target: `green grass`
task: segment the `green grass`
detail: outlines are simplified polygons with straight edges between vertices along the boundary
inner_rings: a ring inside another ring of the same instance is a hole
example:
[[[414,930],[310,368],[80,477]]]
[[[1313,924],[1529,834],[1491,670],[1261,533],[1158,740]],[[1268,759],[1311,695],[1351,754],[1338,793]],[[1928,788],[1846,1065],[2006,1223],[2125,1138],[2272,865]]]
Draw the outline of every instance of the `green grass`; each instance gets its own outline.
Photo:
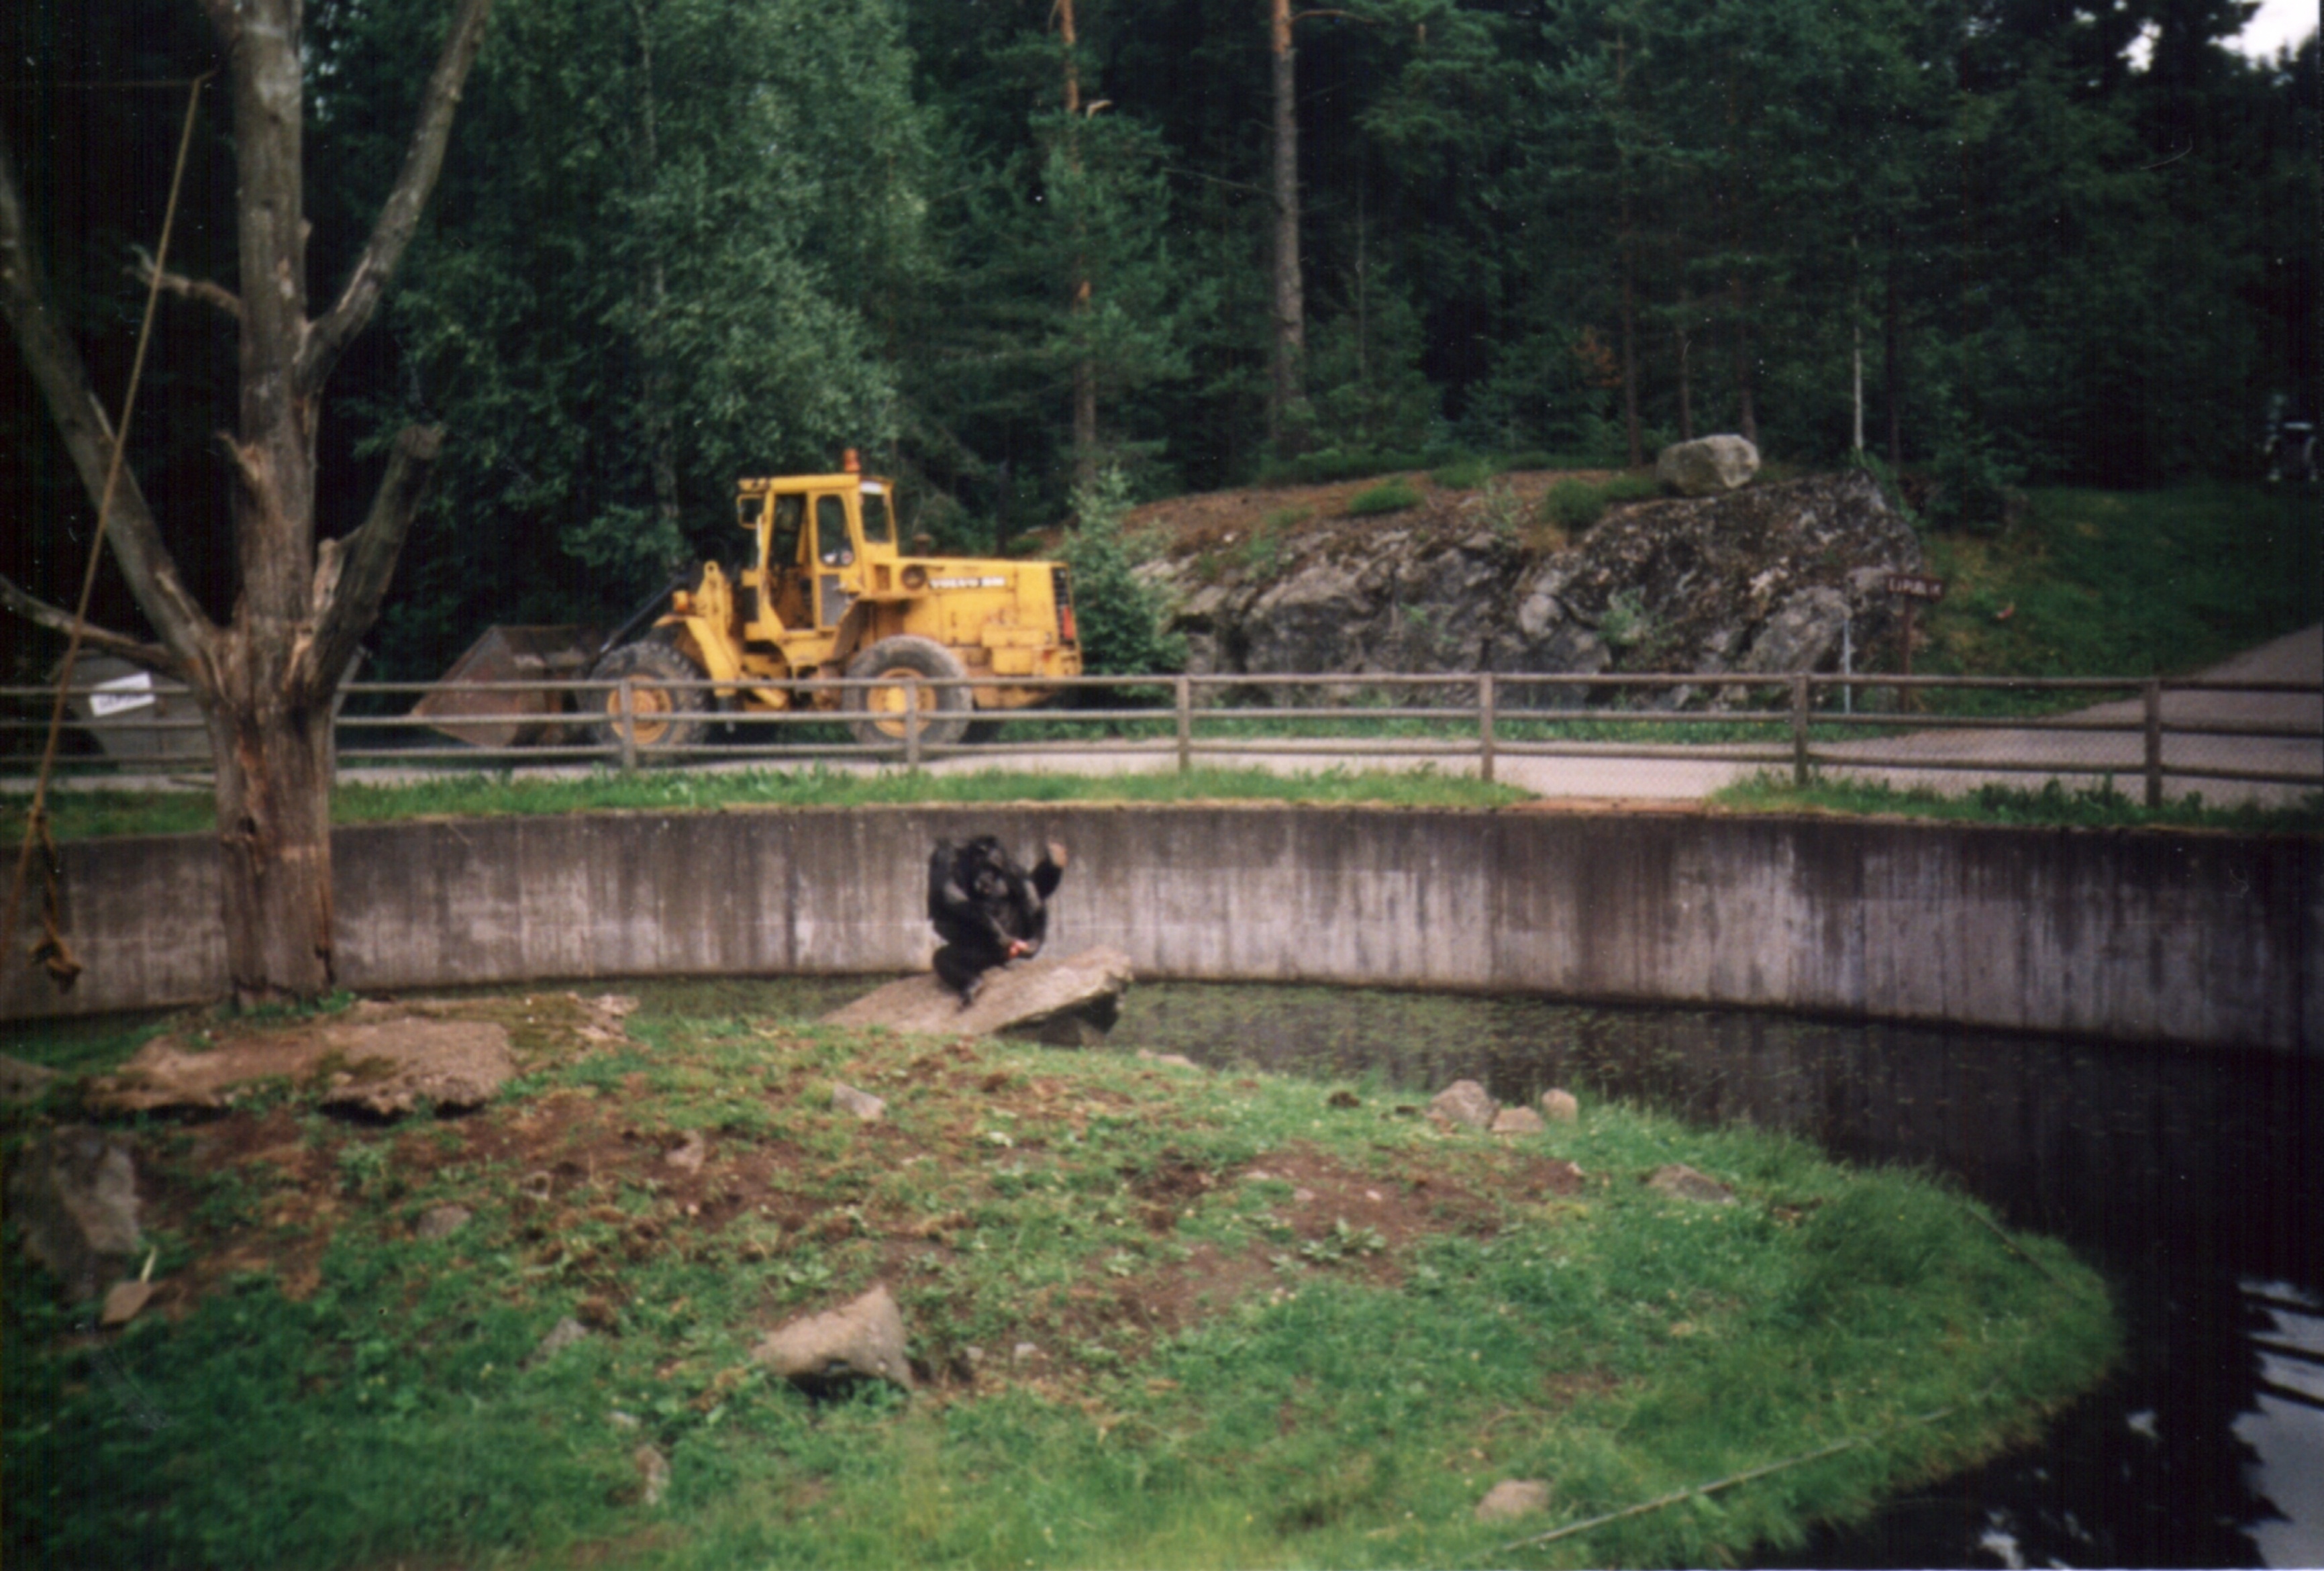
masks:
[[[1347,502],[1344,511],[1347,516],[1370,516],[1409,509],[1421,505],[1421,494],[1407,481],[1397,477],[1357,493]]]
[[[1886,815],[1994,824],[2096,828],[2155,827],[2211,829],[2241,834],[2324,834],[2324,793],[2310,793],[2294,807],[2215,806],[2195,792],[2151,809],[2124,794],[2111,783],[2070,790],[2053,779],[2036,789],[1986,784],[1960,795],[1948,795],[1929,788],[1899,789],[1882,781],[1842,778],[1812,780],[1803,788],[1794,786],[1787,775],[1764,774],[1715,790],[1707,800],[1721,809],[1755,813],[1810,811],[1862,815]]]
[[[1572,534],[1580,534],[1593,526],[1611,505],[1648,499],[1659,494],[1659,485],[1649,476],[1642,475],[1618,475],[1597,483],[1572,478],[1557,482],[1544,495],[1542,508],[1544,521]]]
[[[333,822],[351,824],[437,817],[470,817],[620,810],[695,810],[809,806],[839,807],[905,804],[1090,801],[1153,803],[1196,800],[1256,800],[1418,807],[1490,808],[1526,799],[1523,790],[1425,769],[1394,772],[1331,770],[1285,775],[1257,769],[1204,768],[1190,771],[1090,776],[997,771],[947,775],[908,771],[858,774],[818,767],[795,771],[679,772],[555,778],[471,774],[395,786],[343,782],[333,791]],[[208,831],[216,822],[211,797],[201,791],[152,792],[75,789],[50,796],[52,833],[60,839]],[[0,824],[21,836],[26,795],[0,798]]]
[[[2212,482],[2142,493],[2046,489],[2032,492],[2025,517],[2013,532],[1997,536],[1940,535],[1929,540],[1932,566],[1950,584],[1947,597],[1920,617],[1930,642],[1914,665],[1919,673],[2041,677],[2182,675],[2324,617],[2324,531],[2319,531],[2313,490]],[[1993,692],[1930,695],[1929,707],[1950,712],[2012,712],[2079,706],[2089,698]]]
[[[390,1563],[1088,1566],[1716,1564],[1773,1547],[2026,1436],[2111,1363],[2118,1336],[2098,1278],[2053,1241],[1997,1236],[1971,1199],[1908,1172],[1847,1169],[1794,1140],[1747,1130],[1702,1131],[1617,1104],[1524,1141],[1443,1134],[1397,1110],[1413,1093],[1154,1067],[1121,1054],[907,1040],[799,1025],[753,1009],[729,985],[714,1003],[669,989],[631,1019],[635,1043],[538,1053],[500,1102],[463,1120],[358,1127],[318,1116],[300,1093],[267,1111],[143,1131],[162,1281],[205,1280],[199,1297],[96,1341],[35,1272],[18,1271],[5,1301],[5,1539],[10,1563],[374,1566]],[[764,1329],[878,1281],[901,1304],[926,1389],[813,1404],[749,1363]],[[1499,1545],[1854,1437],[1862,1447],[1542,1549]],[[1549,1512],[1512,1526],[1474,1523],[1475,1502],[1501,1478],[1551,1480]],[[1640,1180],[1667,1162],[1687,1162],[1735,1187],[1733,1206],[1665,1200]],[[657,1508],[639,1501],[631,1454],[645,1442],[670,1460],[670,1496]],[[889,1098],[887,1121],[861,1127],[827,1104],[836,1078]],[[444,1203],[475,1213],[450,1239],[418,1241],[415,1219]],[[659,1160],[690,1130],[711,1145],[698,1182]],[[553,1356],[534,1351],[567,1315],[599,1333]],[[1558,1193],[1554,1161],[1587,1175]]]

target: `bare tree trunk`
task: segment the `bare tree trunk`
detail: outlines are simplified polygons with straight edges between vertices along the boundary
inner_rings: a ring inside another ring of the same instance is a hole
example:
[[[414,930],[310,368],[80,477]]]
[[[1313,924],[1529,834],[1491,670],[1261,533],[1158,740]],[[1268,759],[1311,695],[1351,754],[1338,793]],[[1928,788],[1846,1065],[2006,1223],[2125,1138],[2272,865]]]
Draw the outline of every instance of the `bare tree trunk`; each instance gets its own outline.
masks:
[[[1738,413],[1738,432],[1756,447],[1758,441],[1754,402],[1748,316],[1747,295],[1739,275],[1730,275],[1730,304],[1734,313],[1733,368]]]
[[[1636,245],[1628,150],[1618,150],[1618,244],[1620,272],[1620,312],[1621,366],[1628,466],[1634,469],[1644,463],[1639,416],[1636,340]],[[1627,51],[1625,42],[1618,38],[1616,52],[1616,92],[1618,104],[1627,80]]]
[[[411,237],[440,166],[461,87],[480,45],[491,0],[457,0],[447,42],[428,84],[401,175],[335,304],[309,318],[302,199],[303,69],[300,0],[204,0],[229,59],[237,180],[238,291],[169,277],[171,291],[218,307],[239,328],[237,430],[225,439],[240,587],[231,622],[217,624],[186,590],[142,493],[124,476],[106,533],[138,604],[162,639],[150,663],[185,678],[195,691],[214,743],[228,985],[238,1003],[323,993],[335,983],[329,831],[328,730],[332,700],[358,642],[375,616],[442,438],[439,430],[415,427],[400,436],[368,518],[352,535],[316,545],[316,439],[323,388],[341,353],[367,323]],[[93,498],[99,498],[114,437],[77,352],[58,319],[28,230],[11,162],[0,155],[0,302],[24,361]],[[135,656],[136,642],[97,631],[98,642]],[[61,615],[26,597],[20,597],[44,624]]]
[[[641,418],[646,435],[650,472],[657,514],[667,530],[676,534],[681,522],[673,414],[670,406],[670,368],[667,338],[668,300],[666,273],[659,236],[650,233],[645,237],[641,348],[644,363]],[[641,97],[641,165],[637,178],[641,194],[650,194],[658,177],[659,162],[650,8],[647,0],[632,0],[639,46]]]
[[[1272,124],[1273,271],[1273,350],[1268,418],[1269,445],[1280,455],[1304,441],[1310,420],[1304,380],[1304,290],[1300,247],[1300,218],[1293,21],[1288,0],[1269,0]]]
[[[1072,439],[1076,485],[1087,487],[1095,482],[1098,466],[1097,375],[1093,360],[1084,346],[1075,356],[1072,371]],[[1077,35],[1074,0],[1057,0],[1063,57],[1063,103],[1066,114],[1067,157],[1071,168],[1077,173],[1081,167],[1077,123],[1083,109],[1076,54]],[[1079,327],[1091,308],[1093,289],[1078,219],[1070,308]]]
[[[1686,285],[1681,282],[1677,328],[1679,426],[1680,440],[1688,441],[1694,439],[1694,426],[1692,396],[1692,373],[1691,361],[1692,330],[1691,323],[1692,300]]]
[[[1888,462],[1893,474],[1902,472],[1901,410],[1902,353],[1901,314],[1898,282],[1896,225],[1892,217],[1886,225],[1886,255],[1884,319],[1884,398]]]

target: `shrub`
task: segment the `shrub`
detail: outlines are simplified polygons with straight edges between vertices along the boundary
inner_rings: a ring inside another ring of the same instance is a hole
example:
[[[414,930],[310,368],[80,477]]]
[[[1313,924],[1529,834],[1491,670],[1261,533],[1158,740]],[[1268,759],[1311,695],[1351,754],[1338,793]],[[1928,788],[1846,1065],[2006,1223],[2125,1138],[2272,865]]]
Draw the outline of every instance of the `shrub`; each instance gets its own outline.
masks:
[[[1598,484],[1573,478],[1563,480],[1552,487],[1543,500],[1544,519],[1572,534],[1582,533],[1596,523],[1610,505],[1648,499],[1659,494],[1655,480],[1641,475],[1618,475]]]
[[[1071,573],[1071,590],[1085,670],[1093,674],[1132,675],[1176,670],[1185,662],[1184,641],[1163,631],[1167,610],[1159,590],[1135,572],[1142,556],[1121,525],[1130,505],[1127,481],[1119,469],[1106,468],[1091,485],[1074,489],[1074,506],[1078,522],[1059,554]]]
[[[1586,481],[1569,479],[1558,482],[1545,495],[1542,506],[1544,520],[1574,535],[1584,531],[1596,523],[1605,510],[1606,501],[1599,488]]]
[[[1431,480],[1436,485],[1443,489],[1468,490],[1480,486],[1499,471],[1500,467],[1486,457],[1465,457],[1431,471]]]
[[[1412,508],[1420,504],[1421,495],[1407,483],[1400,478],[1376,485],[1356,494],[1347,504],[1345,512],[1348,516],[1361,516],[1383,513]]]

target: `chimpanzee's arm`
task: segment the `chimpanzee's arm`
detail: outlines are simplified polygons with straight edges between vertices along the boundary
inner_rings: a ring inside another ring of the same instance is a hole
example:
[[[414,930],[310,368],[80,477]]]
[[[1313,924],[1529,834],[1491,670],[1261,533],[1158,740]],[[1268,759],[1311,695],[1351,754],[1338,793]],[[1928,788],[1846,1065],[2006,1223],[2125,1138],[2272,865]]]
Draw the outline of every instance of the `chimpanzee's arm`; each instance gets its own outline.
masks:
[[[1042,859],[1033,871],[1032,878],[1033,888],[1045,902],[1058,887],[1069,858],[1066,848],[1060,842],[1051,841],[1046,844]]]

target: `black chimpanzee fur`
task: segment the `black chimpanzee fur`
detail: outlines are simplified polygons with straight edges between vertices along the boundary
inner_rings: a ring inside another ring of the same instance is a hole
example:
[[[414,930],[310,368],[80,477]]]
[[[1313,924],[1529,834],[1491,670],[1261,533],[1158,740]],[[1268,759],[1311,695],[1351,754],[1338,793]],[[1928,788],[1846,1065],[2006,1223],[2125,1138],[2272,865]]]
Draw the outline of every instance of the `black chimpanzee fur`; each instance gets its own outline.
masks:
[[[1047,901],[1061,882],[1067,857],[1064,846],[1051,841],[1029,877],[994,836],[982,835],[958,847],[940,840],[931,856],[928,872],[928,917],[943,944],[933,957],[936,975],[968,1005],[981,989],[985,973],[1013,959],[1038,955],[1045,939],[1047,917]]]

